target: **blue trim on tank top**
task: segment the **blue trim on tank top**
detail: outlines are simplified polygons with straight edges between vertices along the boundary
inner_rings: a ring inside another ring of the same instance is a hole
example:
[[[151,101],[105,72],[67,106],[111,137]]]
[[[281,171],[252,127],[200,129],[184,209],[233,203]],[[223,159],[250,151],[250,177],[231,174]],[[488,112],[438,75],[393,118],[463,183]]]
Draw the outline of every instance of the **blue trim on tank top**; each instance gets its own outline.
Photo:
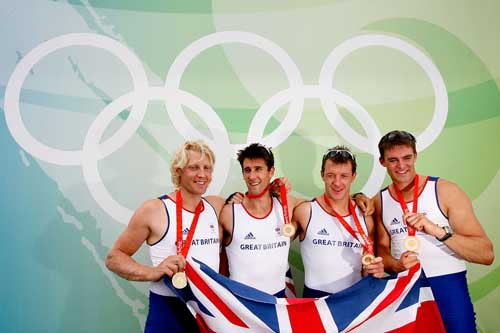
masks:
[[[235,214],[234,210],[235,204],[236,203],[232,203],[231,205],[232,213],[232,228],[231,237],[229,241],[230,242],[226,244],[222,244],[223,247],[228,247],[232,242],[234,234],[235,222],[234,224]]]
[[[429,181],[434,181],[434,190],[436,202],[439,210],[445,219],[446,218],[448,221],[448,218],[443,211],[440,204],[438,195],[438,191],[437,187],[438,185],[438,181],[439,177],[435,177],[429,176]]]
[[[299,243],[305,240],[305,239],[307,235],[307,231],[311,221],[312,217],[312,202],[316,201],[316,198],[314,198],[309,201],[310,203],[310,211],[309,220],[307,224],[306,228],[304,232],[304,237],[301,241],[300,239],[300,235],[299,238]]]
[[[384,212],[383,203],[383,199],[382,192],[387,191],[389,186],[386,186],[386,187],[379,191],[380,201],[380,218],[382,222],[382,225],[386,231],[388,235],[390,234],[387,228],[383,222],[383,210]]]
[[[167,222],[167,226],[166,230],[162,236],[159,240],[152,244],[148,244],[149,246],[153,246],[157,244],[163,240],[167,234],[170,228],[170,220],[168,210],[164,201],[163,200],[168,198],[167,194],[162,196],[158,198],[161,201],[165,208]]]
[[[213,206],[206,198],[202,197],[201,196],[202,201],[206,202],[207,204],[211,206],[214,212],[216,217],[218,218],[218,214],[216,212],[215,208]]]

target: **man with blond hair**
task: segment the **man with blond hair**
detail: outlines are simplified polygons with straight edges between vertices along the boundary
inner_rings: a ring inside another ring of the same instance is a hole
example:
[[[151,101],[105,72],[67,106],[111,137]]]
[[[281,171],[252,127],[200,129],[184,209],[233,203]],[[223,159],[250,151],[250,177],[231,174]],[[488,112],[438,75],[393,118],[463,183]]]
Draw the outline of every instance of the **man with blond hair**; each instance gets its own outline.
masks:
[[[145,333],[166,332],[200,332],[195,319],[181,300],[163,283],[162,279],[165,275],[172,278],[174,286],[179,283],[181,288],[185,278],[183,274],[187,256],[197,258],[216,271],[219,269],[219,247],[221,231],[218,225],[218,215],[225,201],[217,196],[202,197],[211,182],[215,156],[211,149],[201,141],[187,141],[177,149],[172,159],[170,170],[175,191],[159,198],[146,201],[136,210],[126,228],[115,243],[107,256],[106,265],[111,271],[128,280],[135,281],[150,281],[149,312],[145,327]],[[148,244],[152,265],[141,264],[132,258],[144,242]]]

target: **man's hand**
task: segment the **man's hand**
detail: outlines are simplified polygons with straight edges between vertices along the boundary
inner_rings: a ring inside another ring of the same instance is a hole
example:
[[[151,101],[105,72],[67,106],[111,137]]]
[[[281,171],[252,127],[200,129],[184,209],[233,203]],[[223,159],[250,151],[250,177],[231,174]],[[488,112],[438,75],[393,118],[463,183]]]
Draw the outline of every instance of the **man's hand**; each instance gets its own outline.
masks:
[[[280,188],[283,184],[284,185],[286,189],[287,194],[288,193],[290,192],[292,188],[292,184],[288,178],[286,177],[280,177],[282,178],[277,178],[272,181],[271,184],[270,192],[278,196],[280,196]]]
[[[384,268],[383,261],[382,257],[376,257],[367,265],[363,265],[362,272],[362,276],[366,276],[369,274],[376,278],[382,278],[384,275]]]
[[[240,192],[234,192],[226,198],[225,203],[230,205],[233,204],[238,204],[242,202],[244,197],[244,194]]]
[[[427,218],[426,213],[418,213],[408,212],[403,215],[403,220],[407,225],[416,229],[417,230],[438,238],[444,236],[445,232],[442,228],[435,224]]]
[[[374,214],[375,210],[374,200],[371,199],[362,193],[361,192],[354,194],[353,197],[352,197],[356,204],[362,211],[364,216],[368,216]]]
[[[398,261],[399,271],[402,271],[407,270],[419,262],[418,256],[417,253],[410,251],[406,251],[401,254],[401,255]]]
[[[157,281],[161,279],[165,275],[172,277],[176,273],[184,270],[186,266],[186,262],[185,258],[181,255],[172,255],[174,256],[169,256],[164,260],[157,266],[153,268],[153,275],[151,279],[153,281]]]

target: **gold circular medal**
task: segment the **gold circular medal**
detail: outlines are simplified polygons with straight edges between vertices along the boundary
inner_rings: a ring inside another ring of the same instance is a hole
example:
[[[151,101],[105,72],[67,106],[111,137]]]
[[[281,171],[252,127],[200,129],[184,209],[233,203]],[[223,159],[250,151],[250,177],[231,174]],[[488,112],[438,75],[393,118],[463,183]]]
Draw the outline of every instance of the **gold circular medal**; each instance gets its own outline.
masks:
[[[420,240],[415,236],[408,236],[404,239],[404,243],[403,244],[405,249],[409,251],[415,252],[419,252],[418,251],[420,247]]]
[[[281,229],[281,234],[286,237],[292,237],[295,233],[295,228],[293,224],[287,223],[288,224],[284,224]]]
[[[182,289],[186,287],[187,285],[187,280],[185,272],[181,271],[183,272],[178,272],[173,275],[172,280],[172,284],[175,288],[180,289]]]
[[[367,253],[363,255],[361,261],[363,265],[369,265],[375,258],[375,256],[374,255],[370,253]]]

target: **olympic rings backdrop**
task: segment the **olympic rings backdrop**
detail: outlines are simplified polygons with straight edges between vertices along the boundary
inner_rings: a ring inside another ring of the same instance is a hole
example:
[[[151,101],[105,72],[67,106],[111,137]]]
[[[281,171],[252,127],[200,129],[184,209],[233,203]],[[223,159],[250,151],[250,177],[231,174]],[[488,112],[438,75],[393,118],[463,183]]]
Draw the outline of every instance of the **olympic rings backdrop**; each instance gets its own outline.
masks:
[[[224,196],[245,188],[234,154],[239,148],[257,141],[272,147],[276,157],[277,176],[286,175],[293,182],[295,195],[310,198],[321,193],[320,164],[323,151],[336,144],[349,145],[357,155],[360,173],[352,189],[372,195],[389,182],[378,162],[376,145],[382,133],[401,128],[417,134],[419,156],[416,169],[421,173],[443,177],[459,184],[471,198],[480,221],[499,251],[500,181],[500,42],[500,4],[496,1],[279,1],[84,1],[2,1],[1,5],[0,110],[2,171],[1,184],[1,262],[2,266],[0,328],[6,332],[137,332],[142,329],[147,311],[147,284],[124,281],[106,270],[104,262],[108,250],[141,202],[173,190],[168,167],[174,149],[186,139],[201,138],[214,148],[217,160],[210,193]],[[499,332],[500,272],[497,261],[490,266],[468,265],[468,277],[480,332]],[[294,243],[290,258],[299,291],[303,278],[299,247]],[[135,259],[148,263],[147,247],[143,246]]]

